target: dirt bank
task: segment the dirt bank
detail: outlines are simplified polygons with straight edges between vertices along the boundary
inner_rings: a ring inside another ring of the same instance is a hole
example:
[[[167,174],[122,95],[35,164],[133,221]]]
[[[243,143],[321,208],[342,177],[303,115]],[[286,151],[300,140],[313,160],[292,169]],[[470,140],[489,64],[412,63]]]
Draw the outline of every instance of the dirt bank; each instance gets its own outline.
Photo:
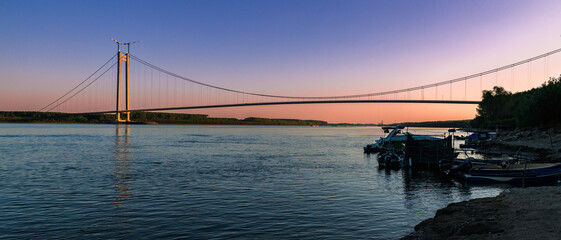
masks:
[[[544,131],[536,129],[528,129],[524,130],[518,129],[511,132],[501,134],[486,145],[486,149],[482,151],[507,152],[513,155],[517,152],[535,159],[540,162],[561,162],[561,132],[559,131],[550,130]]]
[[[415,232],[401,239],[561,239],[561,196],[561,186],[550,186],[549,187],[515,188],[507,190],[496,197],[475,199],[468,201],[450,204],[445,208],[438,210],[433,218],[428,219],[415,226]]]

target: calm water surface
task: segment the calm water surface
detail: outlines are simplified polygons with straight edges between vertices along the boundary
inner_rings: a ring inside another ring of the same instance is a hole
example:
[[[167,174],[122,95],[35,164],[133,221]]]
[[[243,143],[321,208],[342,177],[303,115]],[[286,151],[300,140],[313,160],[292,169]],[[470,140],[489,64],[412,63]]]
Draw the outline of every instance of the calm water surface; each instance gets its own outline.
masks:
[[[260,239],[394,239],[410,233],[415,225],[426,218],[434,216],[435,211],[452,202],[497,195],[502,189],[494,186],[469,186],[447,180],[428,172],[393,171],[389,172],[379,170],[375,158],[363,154],[362,147],[380,136],[382,130],[372,127],[336,127],[191,126],[24,124],[0,124],[0,239],[81,239],[85,238],[114,239],[140,239],[168,238],[205,239],[255,238]],[[445,129],[427,130],[417,128],[416,133],[444,133]]]

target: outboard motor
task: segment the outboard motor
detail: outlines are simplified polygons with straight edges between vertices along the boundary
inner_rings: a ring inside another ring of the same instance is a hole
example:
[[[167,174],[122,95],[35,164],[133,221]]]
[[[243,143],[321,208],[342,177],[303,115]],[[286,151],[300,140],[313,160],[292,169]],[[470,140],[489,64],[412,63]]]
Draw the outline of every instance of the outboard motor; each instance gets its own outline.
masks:
[[[464,173],[468,173],[472,167],[472,159],[474,158],[468,157],[461,163],[455,166],[450,169],[450,174],[454,175],[458,175]]]
[[[440,170],[443,171],[447,171],[451,169],[452,165],[452,160],[446,159],[441,159],[440,161],[439,159],[438,165]]]

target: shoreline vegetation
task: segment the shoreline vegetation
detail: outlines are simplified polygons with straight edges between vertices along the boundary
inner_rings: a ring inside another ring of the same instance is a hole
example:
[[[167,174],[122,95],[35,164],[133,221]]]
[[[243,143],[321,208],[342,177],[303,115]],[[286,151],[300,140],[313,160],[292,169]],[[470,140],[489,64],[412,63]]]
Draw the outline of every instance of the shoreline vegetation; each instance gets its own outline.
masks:
[[[501,126],[509,129],[526,128],[538,128],[545,129],[550,128],[557,129],[561,129],[561,89],[561,74],[559,78],[552,78],[538,87],[524,92],[512,93],[499,86],[495,86],[492,90],[486,90],[482,92],[483,97],[481,102],[477,108],[477,115],[470,123],[471,126],[478,128],[495,128],[495,126]]]
[[[384,124],[364,124],[342,123],[329,123],[325,121],[317,120],[281,119],[274,119],[253,117],[249,117],[244,119],[228,118],[214,118],[207,115],[201,114],[169,113],[149,112],[131,112],[131,119],[138,124],[167,124],[190,125],[259,125],[306,126],[381,126]],[[48,112],[18,111],[0,111],[0,123],[67,123],[71,124],[78,123],[101,124],[115,124],[115,114],[79,114]],[[422,127],[445,128],[459,128],[467,126],[470,120],[452,120],[450,121],[409,122],[399,123],[407,127]]]

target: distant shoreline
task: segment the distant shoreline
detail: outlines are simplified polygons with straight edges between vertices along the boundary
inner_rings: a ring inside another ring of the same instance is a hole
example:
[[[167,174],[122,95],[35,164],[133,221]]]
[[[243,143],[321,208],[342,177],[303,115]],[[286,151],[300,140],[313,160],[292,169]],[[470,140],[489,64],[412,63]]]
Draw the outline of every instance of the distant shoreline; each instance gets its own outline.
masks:
[[[214,118],[201,114],[160,113],[154,112],[133,112],[130,117],[134,120],[132,124],[143,124],[152,125],[156,124],[165,125],[243,125],[282,126],[319,126],[348,127],[355,126],[359,127],[370,126],[385,126],[381,123],[377,124],[343,123],[329,123],[325,121],[317,120],[283,119],[275,119],[251,117],[243,119],[229,118]],[[49,123],[72,124],[127,124],[114,121],[114,114],[80,114],[37,112],[13,111],[0,111],[0,123]],[[469,120],[454,120],[450,121],[405,122],[400,124],[406,127],[448,128],[458,128],[465,127]],[[397,125],[394,123],[387,125]]]
[[[286,119],[248,118],[243,119],[227,118],[212,118],[207,115],[196,114],[161,113],[149,112],[133,112],[131,115],[132,122],[128,124],[163,124],[169,125],[173,124],[180,125],[277,125],[300,126],[324,126],[329,125],[326,121],[310,120]],[[127,124],[122,122],[115,122],[115,114],[75,114],[63,113],[41,112],[0,112],[0,122],[9,123],[53,123],[76,124]]]

